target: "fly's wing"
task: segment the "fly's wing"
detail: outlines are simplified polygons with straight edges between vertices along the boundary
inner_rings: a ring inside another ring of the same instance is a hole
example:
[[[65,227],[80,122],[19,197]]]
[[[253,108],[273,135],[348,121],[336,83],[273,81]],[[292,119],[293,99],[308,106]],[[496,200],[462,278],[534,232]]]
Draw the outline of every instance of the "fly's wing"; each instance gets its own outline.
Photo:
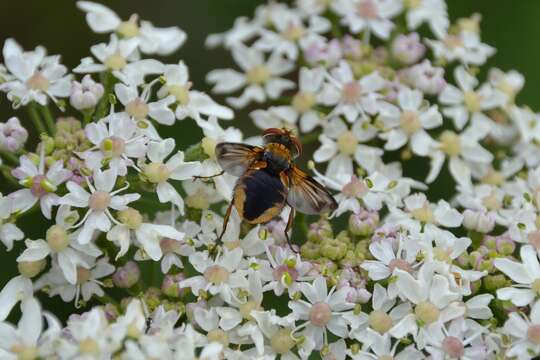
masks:
[[[331,212],[337,208],[337,203],[331,194],[326,189],[326,188],[311,177],[295,166],[292,166],[290,173],[290,182],[287,203],[294,208],[299,211],[306,214],[319,214],[325,212]]]
[[[264,151],[261,147],[253,146],[245,144],[224,142],[216,145],[215,152],[217,160],[219,164],[225,172],[235,176],[240,176],[245,173],[245,172],[254,161],[259,160]]]

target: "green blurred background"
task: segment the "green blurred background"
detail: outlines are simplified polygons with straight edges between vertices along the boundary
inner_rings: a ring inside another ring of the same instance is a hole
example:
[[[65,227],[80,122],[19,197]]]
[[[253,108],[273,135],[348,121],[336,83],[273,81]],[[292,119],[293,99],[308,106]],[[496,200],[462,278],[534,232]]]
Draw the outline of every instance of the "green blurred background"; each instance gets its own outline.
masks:
[[[258,0],[119,0],[115,1],[100,1],[113,9],[125,20],[135,12],[143,19],[152,21],[156,26],[180,26],[188,35],[188,40],[178,52],[163,61],[176,62],[181,59],[188,64],[195,90],[210,90],[204,80],[205,74],[211,69],[233,66],[228,54],[222,49],[205,50],[203,43],[207,34],[223,31],[231,27],[235,18],[239,16],[251,16],[255,8],[264,1]],[[497,53],[489,62],[489,66],[497,66],[504,70],[515,69],[526,75],[526,86],[518,100],[519,103],[526,103],[534,109],[540,108],[540,98],[536,95],[540,90],[540,48],[536,42],[540,34],[540,1],[530,0],[509,1],[505,0],[448,0],[450,15],[454,19],[477,12],[482,14],[482,36],[484,41],[497,48]],[[61,54],[65,65],[72,68],[78,64],[81,58],[89,55],[89,47],[94,44],[107,41],[108,36],[93,34],[86,24],[83,13],[75,7],[75,2],[71,0],[0,0],[0,45],[6,38],[13,37],[26,49],[32,49],[39,44],[45,46],[51,54]],[[12,253],[7,253],[0,245],[0,289],[12,277],[16,275],[15,257],[22,247],[21,241]],[[179,144],[189,145],[200,139],[197,128],[188,120],[173,127],[174,136]],[[47,223],[35,223],[36,217],[29,217],[18,223],[30,239],[43,238]],[[4,96],[0,96],[0,122],[14,115],[19,116],[23,123],[27,120],[26,113],[13,111]],[[65,318],[73,309],[69,306],[65,306],[59,299],[41,299],[45,301],[44,306]],[[247,116],[235,121],[235,126],[253,129]],[[2,184],[1,191],[5,193],[10,191],[9,185]],[[215,98],[223,104],[223,99]]]

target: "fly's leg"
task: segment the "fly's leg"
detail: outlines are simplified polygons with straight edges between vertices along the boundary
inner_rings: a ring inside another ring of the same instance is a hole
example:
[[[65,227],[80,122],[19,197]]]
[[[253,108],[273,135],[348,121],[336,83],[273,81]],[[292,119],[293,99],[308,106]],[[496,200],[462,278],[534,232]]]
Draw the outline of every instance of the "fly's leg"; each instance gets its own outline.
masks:
[[[216,174],[209,176],[193,176],[193,181],[198,180],[206,181],[216,177],[220,176],[224,174],[224,170],[222,170],[222,171]]]
[[[293,252],[298,253],[294,245],[293,245],[289,236],[289,231],[292,227],[293,222],[295,214],[295,209],[292,207],[290,207],[291,211],[290,211],[288,219],[284,233],[289,247]]]
[[[234,202],[231,202],[228,207],[225,215],[222,230],[213,247],[210,252],[211,253],[217,254],[217,250],[219,249],[222,244],[222,238],[226,230],[230,217],[232,211],[233,203]]]

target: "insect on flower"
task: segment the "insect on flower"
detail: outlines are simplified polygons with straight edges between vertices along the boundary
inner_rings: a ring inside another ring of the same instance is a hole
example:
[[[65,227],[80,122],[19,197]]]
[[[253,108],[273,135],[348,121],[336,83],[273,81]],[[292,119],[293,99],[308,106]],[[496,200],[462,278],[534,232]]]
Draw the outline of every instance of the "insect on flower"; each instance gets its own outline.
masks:
[[[251,224],[261,224],[266,223],[278,216],[286,205],[291,207],[285,231],[288,244],[292,247],[288,232],[292,225],[296,210],[305,214],[317,214],[334,211],[337,207],[337,203],[330,193],[323,186],[297,167],[293,161],[302,153],[302,146],[298,139],[287,129],[269,128],[264,131],[263,136],[264,145],[261,147],[238,143],[225,142],[217,144],[215,151],[217,160],[223,170],[218,174],[212,176],[195,178],[207,179],[222,175],[225,172],[239,177],[233,191],[233,198],[227,209],[222,231],[217,241],[219,243],[226,229],[233,205],[242,219]]]

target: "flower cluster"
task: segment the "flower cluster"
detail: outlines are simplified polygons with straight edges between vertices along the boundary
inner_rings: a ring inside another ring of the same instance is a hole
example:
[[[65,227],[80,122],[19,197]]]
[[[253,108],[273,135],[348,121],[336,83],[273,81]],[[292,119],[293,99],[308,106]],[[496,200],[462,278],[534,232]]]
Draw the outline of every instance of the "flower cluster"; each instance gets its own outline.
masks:
[[[0,88],[14,108],[26,107],[29,116],[0,123],[0,168],[4,181],[0,203],[0,241],[17,256],[18,274],[0,290],[1,358],[119,359],[307,359],[316,356],[325,359],[532,359],[540,356],[540,117],[515,100],[525,81],[519,72],[488,69],[486,78],[479,76],[481,67],[496,50],[481,41],[479,14],[450,23],[445,0],[296,0],[293,5],[272,1],[257,8],[253,18],[238,18],[231,30],[208,36],[207,47],[224,46],[238,67],[208,71],[207,78],[218,101],[193,87],[186,63],[166,64],[149,56],[170,55],[183,44],[187,35],[177,27],[159,28],[135,15],[124,21],[106,6],[88,1],[76,2],[93,31],[107,36],[105,42],[90,47],[90,55],[71,71],[42,47],[26,52],[13,38],[4,42]],[[220,246],[218,239],[237,178],[229,173],[206,182],[192,180],[221,172],[214,149],[219,142],[244,142],[260,146],[261,136],[246,137],[233,119],[233,109],[260,128],[283,127],[292,130],[308,149],[299,162],[333,193],[339,206],[330,216],[297,216],[291,236],[299,251],[288,246],[286,236],[288,209],[267,224],[249,226],[233,209]],[[173,125],[182,127],[189,120],[200,130],[191,144],[178,144],[174,138],[161,136]],[[65,322],[41,307],[43,296],[57,297],[73,306],[73,313]],[[42,235],[29,239],[28,219],[44,225]],[[15,308],[21,308],[18,324]]]

